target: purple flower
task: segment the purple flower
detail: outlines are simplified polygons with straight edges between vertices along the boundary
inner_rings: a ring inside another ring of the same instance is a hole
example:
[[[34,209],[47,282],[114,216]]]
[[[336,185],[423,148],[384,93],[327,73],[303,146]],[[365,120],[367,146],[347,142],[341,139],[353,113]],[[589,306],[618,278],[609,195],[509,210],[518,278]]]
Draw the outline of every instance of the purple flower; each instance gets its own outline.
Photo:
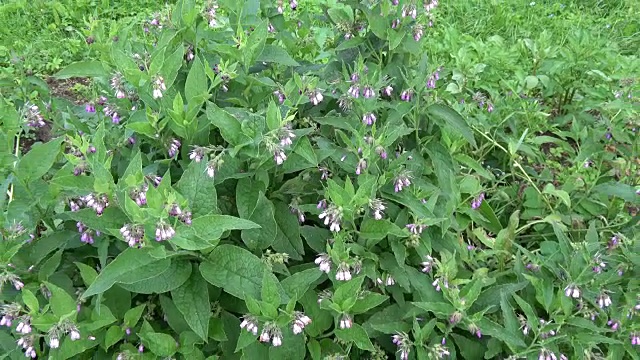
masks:
[[[372,126],[375,121],[376,121],[376,117],[375,114],[371,113],[367,113],[363,115],[362,122],[366,125]]]
[[[473,210],[477,209],[481,206],[483,201],[485,198],[485,194],[483,191],[479,196],[472,201],[471,206]]]
[[[89,103],[85,105],[85,111],[89,113],[94,113],[96,112],[96,108],[95,107],[92,103]]]
[[[170,144],[169,145],[168,154],[170,158],[174,158],[178,153],[181,143],[178,139],[172,139]]]

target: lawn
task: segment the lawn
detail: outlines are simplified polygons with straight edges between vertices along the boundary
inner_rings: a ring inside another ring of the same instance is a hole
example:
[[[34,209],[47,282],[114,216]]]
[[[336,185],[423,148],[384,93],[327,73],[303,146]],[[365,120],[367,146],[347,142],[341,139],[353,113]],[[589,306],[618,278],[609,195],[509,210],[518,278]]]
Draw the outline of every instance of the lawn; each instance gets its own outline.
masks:
[[[640,52],[640,5],[637,1],[395,0],[212,1],[16,0],[0,4],[0,223],[0,358],[123,359],[638,359],[640,342],[640,242]]]

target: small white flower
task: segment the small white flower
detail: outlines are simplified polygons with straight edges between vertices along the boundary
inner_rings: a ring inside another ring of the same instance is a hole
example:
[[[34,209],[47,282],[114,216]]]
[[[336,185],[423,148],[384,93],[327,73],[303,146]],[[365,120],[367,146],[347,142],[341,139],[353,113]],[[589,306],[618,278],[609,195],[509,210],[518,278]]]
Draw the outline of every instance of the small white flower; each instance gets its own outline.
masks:
[[[71,331],[69,335],[70,339],[73,341],[80,339],[80,333],[75,329]]]
[[[280,335],[276,334],[275,334],[272,339],[272,345],[276,347],[281,346],[282,344],[282,337]]]
[[[350,316],[345,314],[341,319],[339,325],[341,329],[347,329],[352,327],[352,320]]]
[[[54,337],[50,338],[50,347],[54,349],[58,348],[60,344],[58,338],[52,338]]]

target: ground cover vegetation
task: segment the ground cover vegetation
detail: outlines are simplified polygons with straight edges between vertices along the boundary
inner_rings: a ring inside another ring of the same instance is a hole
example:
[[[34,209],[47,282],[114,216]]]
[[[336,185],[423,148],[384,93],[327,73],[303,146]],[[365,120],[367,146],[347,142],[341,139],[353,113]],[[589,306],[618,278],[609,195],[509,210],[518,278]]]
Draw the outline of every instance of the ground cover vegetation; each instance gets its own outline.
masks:
[[[0,229],[0,358],[110,359],[637,359],[640,342],[640,246],[638,242],[640,194],[640,60],[640,4],[635,1],[396,0],[202,1],[19,0],[0,4]]]

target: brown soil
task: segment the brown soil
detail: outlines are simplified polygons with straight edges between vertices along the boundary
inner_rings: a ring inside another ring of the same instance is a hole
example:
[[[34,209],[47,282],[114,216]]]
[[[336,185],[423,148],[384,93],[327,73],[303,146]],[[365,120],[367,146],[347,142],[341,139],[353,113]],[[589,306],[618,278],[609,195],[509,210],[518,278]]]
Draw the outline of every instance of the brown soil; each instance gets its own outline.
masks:
[[[83,78],[58,79],[51,77],[45,78],[45,80],[49,87],[51,92],[51,97],[55,97],[67,99],[77,105],[85,104],[86,100],[79,94],[73,91],[73,87],[77,84],[81,84],[85,86],[90,86],[90,79]]]

